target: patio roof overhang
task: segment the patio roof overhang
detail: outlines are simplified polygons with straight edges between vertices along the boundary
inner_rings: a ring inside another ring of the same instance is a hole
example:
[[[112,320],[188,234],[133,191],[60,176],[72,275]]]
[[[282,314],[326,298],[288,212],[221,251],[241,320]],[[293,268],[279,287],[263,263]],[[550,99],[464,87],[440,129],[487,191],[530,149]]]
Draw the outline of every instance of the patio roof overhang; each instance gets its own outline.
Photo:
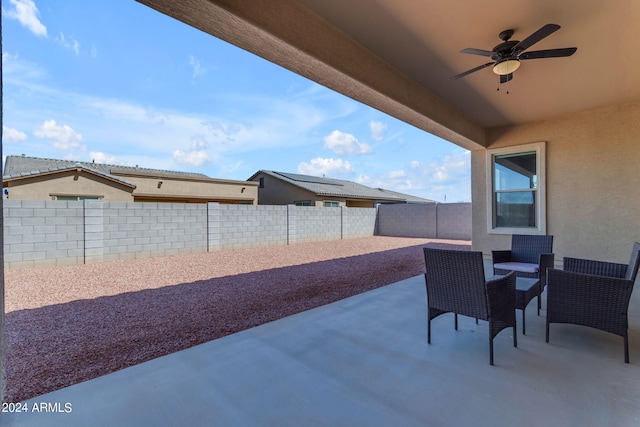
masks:
[[[230,0],[193,0],[177,3],[170,0],[137,0],[159,11],[229,42],[335,90],[470,150],[479,149],[490,144],[486,135],[489,129],[545,120],[578,112],[640,100],[640,80],[634,77],[640,66],[640,55],[633,55],[640,36],[640,27],[634,24],[640,16],[640,2],[619,2],[615,7],[603,2],[536,0],[520,0],[507,3],[495,0],[487,2],[380,0],[373,2],[358,0],[272,0],[268,4]],[[579,50],[571,57],[526,61],[506,86],[508,90],[496,91],[499,79],[490,69],[482,70],[457,81],[452,76],[486,62],[486,58],[458,53],[465,48],[490,49],[499,42],[498,33],[509,28],[516,30],[513,39],[521,40],[549,22],[559,24],[563,28],[536,44],[534,50],[575,46]]]

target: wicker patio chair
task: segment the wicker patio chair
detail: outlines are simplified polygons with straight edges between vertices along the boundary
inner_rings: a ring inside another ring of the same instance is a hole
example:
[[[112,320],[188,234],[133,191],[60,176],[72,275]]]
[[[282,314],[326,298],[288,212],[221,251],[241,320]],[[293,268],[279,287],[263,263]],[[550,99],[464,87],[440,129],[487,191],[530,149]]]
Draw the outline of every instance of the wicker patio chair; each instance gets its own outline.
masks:
[[[511,271],[515,271],[517,277],[535,278],[539,279],[539,287],[537,291],[538,308],[537,313],[539,316],[541,307],[541,297],[546,285],[546,269],[554,267],[553,240],[553,236],[549,235],[512,235],[511,250],[498,250],[492,251],[492,257],[494,272],[495,275],[504,275]]]
[[[549,343],[549,324],[554,323],[566,323],[587,326],[622,336],[624,340],[624,349],[625,363],[629,363],[628,336],[628,308],[640,262],[640,243],[636,242],[633,247],[629,265],[572,258],[563,258],[563,270],[549,269],[547,273],[548,279],[546,342]]]
[[[493,338],[505,328],[513,327],[513,345],[517,347],[515,304],[515,285],[516,275],[512,273],[498,279],[486,282],[485,278],[482,252],[448,250],[424,248],[424,253],[426,268],[425,276],[428,304],[428,343],[431,343],[431,320],[444,313],[454,313],[455,329],[458,329],[458,315],[464,315],[489,322],[489,336],[490,364],[493,365]]]

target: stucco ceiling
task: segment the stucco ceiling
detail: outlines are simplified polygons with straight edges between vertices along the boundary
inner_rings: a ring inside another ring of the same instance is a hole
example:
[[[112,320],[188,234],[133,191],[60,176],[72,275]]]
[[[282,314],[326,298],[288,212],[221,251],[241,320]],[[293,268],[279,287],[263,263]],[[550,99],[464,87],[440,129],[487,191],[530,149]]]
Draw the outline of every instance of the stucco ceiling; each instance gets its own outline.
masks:
[[[576,112],[640,100],[640,24],[640,2],[625,0],[484,0],[271,0],[267,2],[251,2],[236,0],[137,0],[158,10],[377,108],[468,148],[484,145],[484,133],[490,128],[544,120]],[[450,77],[489,61],[485,57],[459,53],[464,48],[491,49],[501,42],[497,34],[506,29],[515,29],[514,40],[522,40],[547,23],[559,24],[562,28],[533,46],[529,50],[577,47],[577,52],[571,57],[523,61],[510,83],[500,85],[490,66],[456,81]]]
[[[623,0],[524,0],[502,1],[436,0],[430,1],[401,0],[299,0],[345,33],[426,87],[437,96],[461,111],[473,121],[485,127],[543,120],[552,117],[607,105],[619,104],[640,99],[640,2]],[[577,52],[571,57],[523,61],[511,82],[501,85],[490,67],[458,80],[450,80],[452,76],[487,62],[485,57],[458,53],[462,49],[470,47],[490,50],[501,42],[497,34],[506,29],[515,29],[513,39],[521,40],[548,23],[559,24],[561,29],[534,45],[529,50],[577,47]]]

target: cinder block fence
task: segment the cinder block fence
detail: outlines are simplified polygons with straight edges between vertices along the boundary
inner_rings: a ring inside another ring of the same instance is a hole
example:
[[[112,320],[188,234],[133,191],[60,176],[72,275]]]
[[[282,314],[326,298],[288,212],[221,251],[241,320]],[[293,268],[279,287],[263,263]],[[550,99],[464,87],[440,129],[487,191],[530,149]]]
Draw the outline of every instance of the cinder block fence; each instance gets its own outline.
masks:
[[[90,263],[122,259],[141,258],[236,248],[279,245],[380,235],[464,239],[471,239],[470,203],[447,207],[443,205],[382,205],[377,208],[315,207],[249,205],[111,202],[93,201],[38,201],[4,200],[4,259],[6,268],[22,268]],[[446,220],[435,218],[441,209],[449,209]]]

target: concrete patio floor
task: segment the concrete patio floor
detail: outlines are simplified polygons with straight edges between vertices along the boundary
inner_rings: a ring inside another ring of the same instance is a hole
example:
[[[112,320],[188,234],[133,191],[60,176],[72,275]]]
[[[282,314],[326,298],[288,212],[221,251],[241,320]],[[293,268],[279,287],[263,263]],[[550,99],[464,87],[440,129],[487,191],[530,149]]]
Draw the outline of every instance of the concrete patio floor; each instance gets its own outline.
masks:
[[[588,328],[569,325],[551,325],[551,343],[545,344],[545,301],[539,318],[533,300],[527,311],[527,335],[523,337],[518,324],[518,349],[512,346],[511,331],[504,331],[495,339],[495,366],[489,366],[487,323],[461,317],[459,331],[454,331],[452,314],[440,316],[433,323],[432,345],[426,343],[426,298],[422,275],[207,343],[26,401],[28,413],[1,413],[0,426],[412,426],[639,426],[640,420],[640,298],[635,290],[630,309],[630,365],[623,362],[622,338]],[[62,411],[53,413],[32,412],[44,402],[44,408]]]

